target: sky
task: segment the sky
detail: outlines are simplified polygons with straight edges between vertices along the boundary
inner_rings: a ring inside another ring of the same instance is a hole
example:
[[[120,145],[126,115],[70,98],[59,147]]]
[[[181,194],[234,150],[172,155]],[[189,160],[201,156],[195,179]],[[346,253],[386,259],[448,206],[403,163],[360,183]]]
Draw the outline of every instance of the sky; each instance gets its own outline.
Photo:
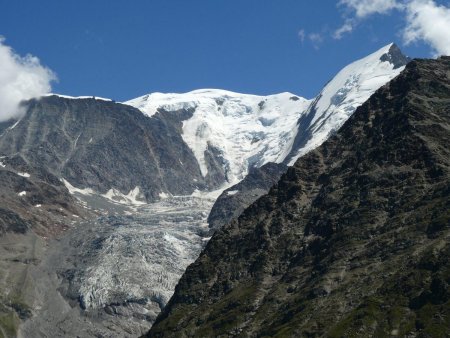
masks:
[[[435,57],[440,54],[450,54],[450,0],[340,0],[336,1],[286,0],[82,0],[72,1],[50,0],[0,0],[0,111],[7,110],[21,98],[33,97],[38,92],[52,92],[74,96],[93,95],[123,101],[152,92],[183,92],[203,88],[219,88],[238,92],[265,95],[287,91],[311,99],[344,66],[373,52],[391,42],[395,42],[406,55],[413,57]]]

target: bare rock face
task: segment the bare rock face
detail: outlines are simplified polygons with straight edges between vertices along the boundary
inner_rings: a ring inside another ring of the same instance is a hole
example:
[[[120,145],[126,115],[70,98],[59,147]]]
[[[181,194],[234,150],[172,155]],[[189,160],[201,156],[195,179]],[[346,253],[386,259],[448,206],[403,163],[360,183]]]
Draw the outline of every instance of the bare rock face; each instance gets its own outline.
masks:
[[[250,169],[248,175],[239,183],[223,191],[214,204],[208,217],[208,222],[209,226],[213,231],[228,223],[239,216],[243,211],[260,197],[268,192],[271,187],[278,182],[282,174],[286,172],[287,166],[281,163],[278,164],[270,162],[259,168],[255,167]]]
[[[61,181],[43,167],[36,167],[29,165],[19,154],[11,157],[3,155],[0,159],[0,237],[8,232],[20,234],[24,234],[30,230],[42,236],[51,236],[57,234],[66,229],[71,221],[80,216],[88,216],[89,212],[80,207]]]
[[[83,208],[67,190],[61,181],[43,167],[34,167],[30,165],[19,155],[12,156],[0,156],[0,272],[1,277],[0,282],[0,337],[17,337],[18,328],[21,322],[33,317],[32,302],[29,296],[35,281],[30,274],[30,269],[38,265],[47,246],[46,239],[60,235],[78,220],[92,217],[92,212]]]
[[[339,131],[321,146],[298,160],[269,192],[244,211],[237,221],[233,221],[216,232],[197,261],[189,267],[181,279],[171,300],[150,331],[148,337],[196,337],[215,336],[264,337],[315,337],[390,336],[445,337],[450,334],[450,182],[450,56],[435,60],[414,60],[408,64],[402,74],[380,89],[354,113]]]
[[[169,112],[162,111],[149,118],[133,107],[113,102],[93,98],[81,99],[72,99],[56,96],[50,96],[30,101],[26,104],[28,113],[12,128],[6,129],[0,137],[0,155],[20,154],[27,163],[34,166],[48,168],[56,177],[64,178],[78,188],[90,188],[100,193],[104,193],[113,188],[125,194],[138,187],[142,194],[141,199],[149,201],[158,199],[160,193],[189,194],[196,189],[207,188],[194,155],[181,138],[182,121],[192,115],[192,111],[184,110]]]

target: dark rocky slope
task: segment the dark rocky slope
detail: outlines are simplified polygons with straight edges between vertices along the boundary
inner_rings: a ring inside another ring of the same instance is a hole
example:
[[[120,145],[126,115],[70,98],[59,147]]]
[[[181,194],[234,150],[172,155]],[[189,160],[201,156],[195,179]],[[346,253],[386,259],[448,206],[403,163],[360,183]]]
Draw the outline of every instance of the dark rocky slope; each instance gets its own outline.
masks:
[[[208,217],[208,223],[211,230],[213,231],[228,223],[233,219],[237,218],[243,211],[260,197],[268,192],[271,187],[278,182],[282,174],[286,172],[287,166],[281,163],[279,164],[270,162],[260,167],[254,167],[250,169],[248,174],[242,181],[223,191],[214,204]]]
[[[3,156],[0,159],[0,237],[8,232],[23,234],[30,230],[42,236],[51,236],[57,234],[66,229],[71,220],[80,216],[85,217],[89,216],[90,212],[80,206],[61,181],[43,167],[34,167],[29,165],[19,154],[11,157]]]
[[[46,239],[62,234],[66,230],[78,220],[93,217],[93,212],[82,207],[68,191],[62,182],[55,176],[42,167],[33,167],[28,165],[20,155],[0,158],[0,287],[0,337],[17,337],[17,330],[20,322],[32,317],[31,302],[28,296],[35,280],[30,276],[30,270],[38,264],[47,246]]]
[[[256,169],[249,173],[250,177],[242,182],[228,189],[228,191],[240,191],[232,196],[225,192],[220,196],[214,205],[208,220],[210,227],[215,228],[227,223],[238,216],[249,206],[260,197],[268,193],[269,189],[279,180],[281,176],[287,170],[287,166],[300,153],[304,153],[303,149],[314,139],[315,135],[318,131],[323,131],[328,123],[333,124],[337,122],[329,122],[330,119],[334,119],[344,111],[348,110],[352,112],[357,106],[354,102],[354,98],[351,99],[347,97],[349,88],[356,85],[352,81],[359,78],[361,75],[357,73],[347,79],[348,88],[342,88],[335,93],[329,107],[325,111],[321,111],[318,107],[323,97],[324,91],[326,91],[327,85],[324,88],[309,106],[305,114],[300,117],[297,123],[298,132],[295,138],[291,151],[285,159],[282,164],[269,163],[260,169]],[[381,55],[380,60],[390,62],[394,69],[404,67],[411,59],[404,55],[396,45],[392,44],[387,53]],[[339,128],[340,123],[331,130],[329,136]],[[350,106],[340,106],[342,103],[351,103]],[[328,84],[333,83],[333,78]]]
[[[171,112],[160,111],[150,119],[133,107],[113,102],[93,98],[83,99],[71,99],[55,96],[51,96],[26,102],[27,113],[14,128],[5,129],[0,137],[0,155],[12,156],[18,154],[31,166],[48,168],[51,173],[58,177],[62,177],[78,188],[91,188],[103,194],[113,188],[125,194],[138,187],[143,194],[142,198],[149,201],[157,199],[161,192],[176,194],[189,194],[195,190],[207,187],[193,153],[181,138],[182,121],[192,115],[192,111],[186,110]]]
[[[334,337],[371,336],[448,337],[450,333],[450,121],[450,57],[444,57],[437,60],[413,60],[402,74],[374,94],[345,124],[340,131],[320,147],[298,160],[272,189],[244,212],[239,218],[217,231],[197,261],[189,267],[179,283],[171,300],[147,336],[152,337],[192,337],[221,336],[261,337],[265,336],[288,337]]]

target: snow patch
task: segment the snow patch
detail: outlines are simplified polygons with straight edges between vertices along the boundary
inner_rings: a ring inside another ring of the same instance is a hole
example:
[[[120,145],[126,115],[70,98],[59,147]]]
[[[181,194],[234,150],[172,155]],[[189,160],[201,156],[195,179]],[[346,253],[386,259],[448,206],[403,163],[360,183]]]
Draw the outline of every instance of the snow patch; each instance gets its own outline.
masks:
[[[79,96],[75,97],[73,96],[63,95],[54,93],[50,93],[42,96],[45,96],[43,97],[55,96],[67,99],[92,99],[111,102],[112,100],[108,98],[99,97],[97,96]]]
[[[7,166],[2,162],[0,160],[0,167],[4,168]]]
[[[18,172],[17,175],[27,178],[31,177],[30,176],[30,174],[25,172],[24,173]]]
[[[232,191],[227,191],[227,195],[230,196],[237,194],[239,191],[240,190],[230,190]]]
[[[19,120],[15,122],[12,126],[8,128],[8,130],[12,130],[13,129],[20,123],[21,119],[19,119]]]
[[[115,203],[129,205],[145,205],[147,202],[143,201],[144,197],[141,192],[139,187],[136,187],[127,194],[126,195],[117,190],[113,188],[109,190],[106,194],[101,194],[97,192],[90,188],[86,188],[82,189],[74,187],[66,179],[62,179],[66,187],[72,195],[76,193],[84,195],[98,195],[103,197]]]
[[[164,192],[160,192],[159,194],[159,198],[162,199],[166,199],[170,197],[170,194],[168,194]]]
[[[100,195],[116,203],[128,205],[144,205],[147,203],[146,202],[142,200],[143,196],[140,191],[140,187],[135,187],[134,189],[130,190],[130,192],[126,195],[115,189],[110,189],[106,194]]]
[[[197,189],[193,190],[195,191],[188,197],[194,197],[206,200],[210,200],[215,201],[221,195],[223,191],[229,188],[233,185],[235,185],[232,183],[225,183],[220,187],[216,190],[212,191],[201,191]],[[174,196],[177,197],[182,197],[180,196]]]
[[[67,181],[68,180],[63,179],[62,180],[66,187],[69,191],[72,194],[76,193],[84,195],[92,195],[97,193],[92,189],[88,188],[80,189],[73,186]]]
[[[21,191],[23,192],[19,192],[18,195],[21,196],[25,196],[26,195],[26,191]]]

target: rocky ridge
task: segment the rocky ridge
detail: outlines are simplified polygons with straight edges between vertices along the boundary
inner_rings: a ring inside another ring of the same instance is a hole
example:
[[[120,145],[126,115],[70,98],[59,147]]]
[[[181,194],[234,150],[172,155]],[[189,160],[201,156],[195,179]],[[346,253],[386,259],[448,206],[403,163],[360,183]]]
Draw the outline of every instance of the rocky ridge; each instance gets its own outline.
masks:
[[[181,279],[172,298],[149,333],[148,337],[183,337],[206,336],[272,337],[326,336],[335,337],[376,336],[447,337],[450,333],[450,271],[448,262],[450,257],[450,152],[450,56],[435,60],[415,60],[409,63],[402,74],[379,90],[355,112],[339,131],[321,146],[299,159],[269,192],[249,207],[239,218],[218,230],[195,263],[190,266]]]
[[[285,153],[281,163],[271,163],[270,170],[266,172],[264,165],[260,170],[254,170],[241,182],[229,188],[223,192],[214,205],[208,220],[212,228],[228,223],[260,197],[268,192],[271,186],[276,182],[287,169],[286,165],[291,165],[301,156],[318,146],[338,130],[357,108],[365,101],[382,85],[397,75],[410,60],[401,51],[395,44],[390,44],[372,54],[345,67],[339,72],[309,104],[305,112],[299,116],[295,128],[296,132],[289,151]],[[269,179],[268,172],[272,175]],[[233,190],[233,194],[228,193]]]

